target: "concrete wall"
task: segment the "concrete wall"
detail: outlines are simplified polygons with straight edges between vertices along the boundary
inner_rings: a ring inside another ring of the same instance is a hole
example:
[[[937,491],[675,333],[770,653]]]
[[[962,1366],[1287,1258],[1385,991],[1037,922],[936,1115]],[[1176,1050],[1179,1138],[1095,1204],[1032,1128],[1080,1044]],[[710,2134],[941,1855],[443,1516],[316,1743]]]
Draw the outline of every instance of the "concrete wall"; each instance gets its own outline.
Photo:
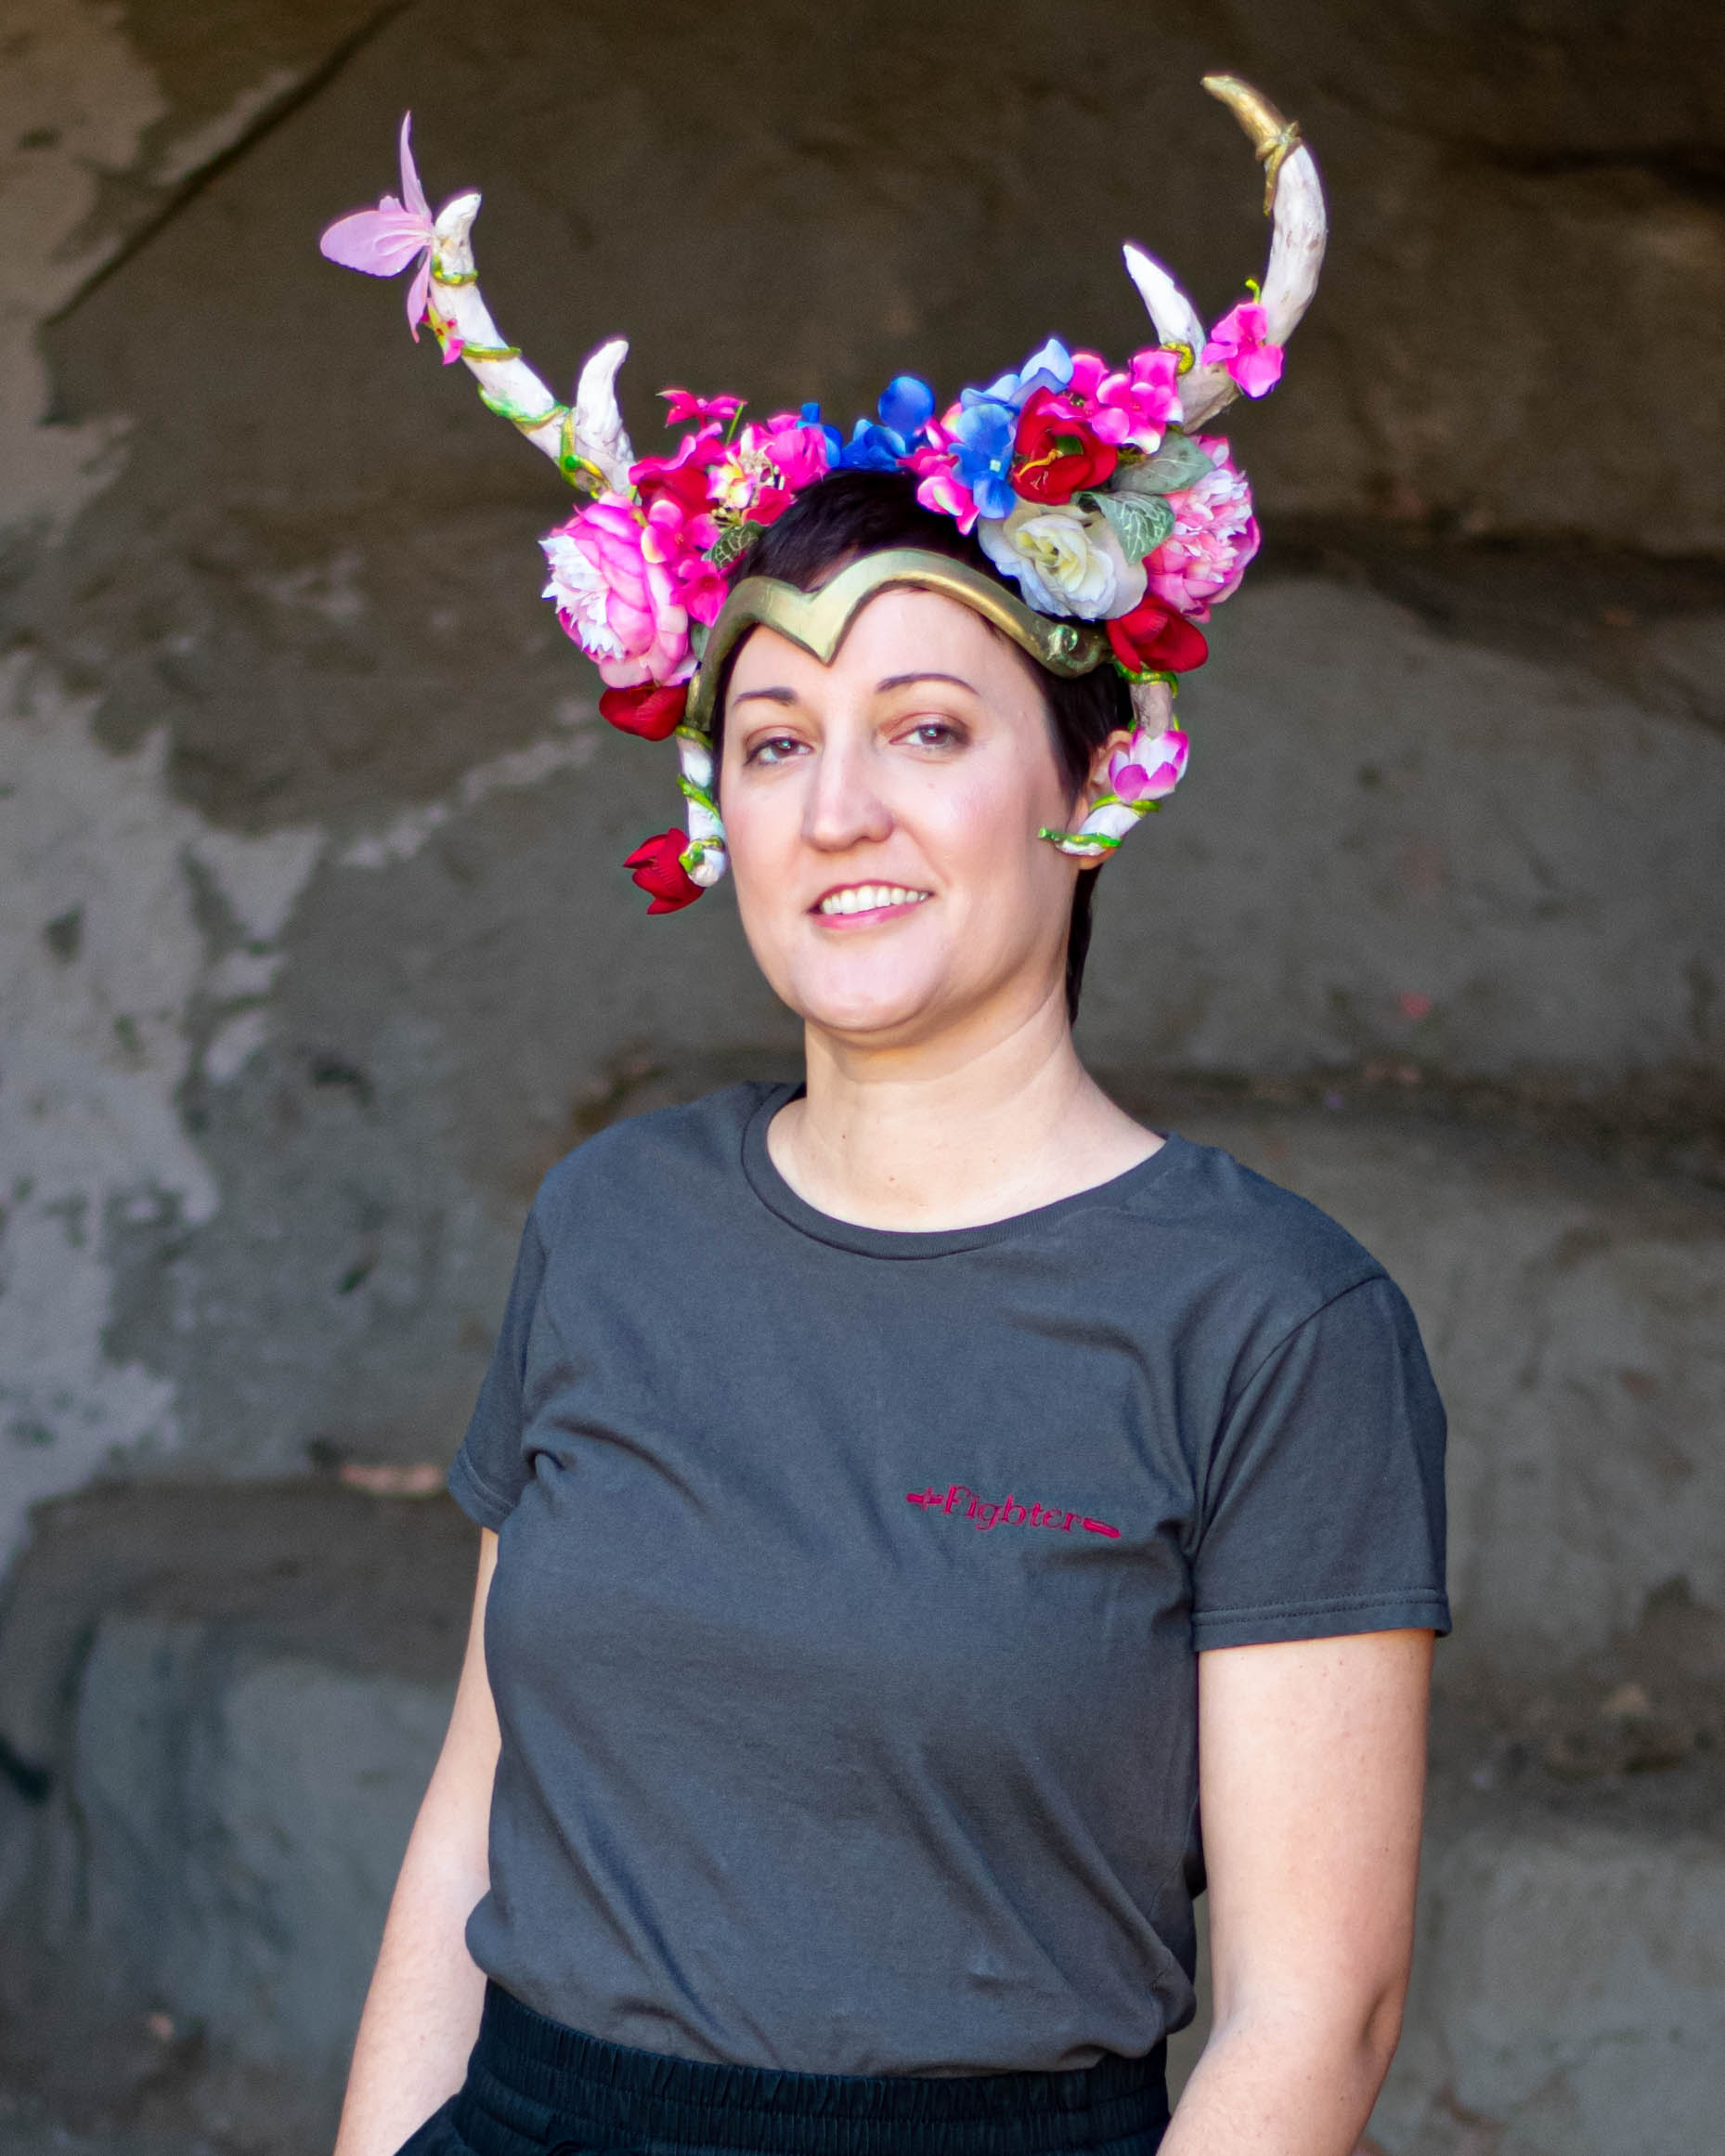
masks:
[[[414,1616],[345,1602],[350,1631],[399,1640],[362,1668],[339,1630],[235,1613],[203,1518],[302,1574],[328,1533],[363,1580],[369,1503],[338,1477],[447,1459],[484,1363],[522,1211],[542,1169],[603,1119],[743,1072],[795,1068],[796,1035],[749,968],[728,896],[649,922],[620,857],[675,813],[668,760],[599,724],[594,678],[538,601],[536,539],[568,499],[558,478],[404,334],[399,293],[319,262],[321,224],[392,185],[392,130],[408,104],[432,196],[484,186],[477,243],[499,318],[554,381],[619,326],[636,339],[624,399],[643,445],[664,382],[861,411],[893,370],[974,380],[1053,330],[1125,351],[1142,319],[1115,253],[1127,234],[1169,255],[1214,309],[1262,260],[1252,166],[1197,76],[1231,66],[1301,114],[1334,197],[1331,266],[1280,392],[1230,430],[1260,488],[1269,543],[1184,702],[1197,753],[1182,799],[1107,870],[1083,1039],[1125,1097],[1311,1192],[1384,1254],[1419,1307],[1455,1417],[1454,1779],[1498,1775],[1434,1825],[1433,1941],[1468,1929],[1486,1845],[1559,1903],[1604,1859],[1708,1866],[1706,1715],[1637,1753],[1598,1702],[1638,1683],[1664,1729],[1666,1664],[1594,1681],[1680,1580],[1696,1608],[1725,1607],[1720,1472],[1725,1229],[1725,28],[1695,0],[1533,0],[1432,9],[1078,0],[1056,9],[878,0],[867,9],[592,0],[511,21],[437,0],[4,0],[0,6],[0,1565],[13,1565],[0,1671],[0,1903],[41,1949],[2,1978],[18,2088],[45,2087],[56,2033],[101,2030],[115,2070],[84,2111],[256,2146],[317,2133],[447,1673]],[[1502,1961],[1435,1944],[1400,2088],[1378,2130],[1392,2156],[1616,2146],[1622,2118],[1578,2065],[1590,2024]],[[1724,2011],[1703,1942],[1681,2014],[1629,1960],[1603,1958],[1602,2026],[1691,2027]],[[1488,2072],[1459,2005],[1497,1985],[1532,2020]],[[1715,2084],[1648,2068],[1673,2156]],[[1597,1817],[1541,1809],[1577,1758]],[[192,1802],[162,1758],[227,1761]],[[440,1508],[410,1514],[458,1583]],[[383,1796],[318,1780],[337,1754]]]

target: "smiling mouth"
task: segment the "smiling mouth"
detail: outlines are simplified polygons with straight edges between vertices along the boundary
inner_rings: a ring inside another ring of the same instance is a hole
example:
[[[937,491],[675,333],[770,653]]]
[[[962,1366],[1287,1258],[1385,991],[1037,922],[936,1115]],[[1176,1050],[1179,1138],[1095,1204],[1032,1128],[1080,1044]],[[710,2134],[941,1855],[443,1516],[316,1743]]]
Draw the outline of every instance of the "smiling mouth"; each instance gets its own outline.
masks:
[[[864,884],[829,891],[818,903],[813,910],[822,916],[852,916],[915,905],[931,898],[932,892],[907,887]]]

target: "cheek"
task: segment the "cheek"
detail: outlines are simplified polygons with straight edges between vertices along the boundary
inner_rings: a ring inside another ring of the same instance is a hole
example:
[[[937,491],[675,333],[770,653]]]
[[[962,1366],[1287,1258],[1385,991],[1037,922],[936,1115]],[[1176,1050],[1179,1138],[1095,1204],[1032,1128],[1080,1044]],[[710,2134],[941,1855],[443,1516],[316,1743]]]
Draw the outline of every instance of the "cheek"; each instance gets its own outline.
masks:
[[[731,877],[746,932],[752,945],[783,939],[782,916],[786,922],[797,910],[790,896],[797,887],[795,871],[800,840],[800,808],[790,786],[755,788],[727,773],[723,777],[718,800],[731,860]]]
[[[905,819],[914,820],[928,849],[955,869],[986,871],[988,880],[997,882],[1003,877],[1033,876],[1044,849],[1034,835],[1060,813],[1059,787],[1055,774],[1017,758],[986,759],[927,787]]]

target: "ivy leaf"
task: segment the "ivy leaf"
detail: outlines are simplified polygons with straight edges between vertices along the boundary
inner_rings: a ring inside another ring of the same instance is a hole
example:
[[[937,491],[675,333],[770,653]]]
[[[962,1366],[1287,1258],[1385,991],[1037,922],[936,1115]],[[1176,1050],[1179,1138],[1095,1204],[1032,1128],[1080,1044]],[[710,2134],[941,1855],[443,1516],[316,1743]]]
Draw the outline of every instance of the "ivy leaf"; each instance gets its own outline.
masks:
[[[1120,465],[1113,483],[1116,490],[1135,494],[1162,495],[1192,487],[1214,469],[1207,453],[1190,437],[1177,428],[1169,427],[1159,448],[1143,459]]]
[[[1135,563],[1153,551],[1173,530],[1175,519],[1173,510],[1163,497],[1136,494],[1084,492],[1076,498],[1082,507],[1099,511],[1110,524],[1127,561]]]

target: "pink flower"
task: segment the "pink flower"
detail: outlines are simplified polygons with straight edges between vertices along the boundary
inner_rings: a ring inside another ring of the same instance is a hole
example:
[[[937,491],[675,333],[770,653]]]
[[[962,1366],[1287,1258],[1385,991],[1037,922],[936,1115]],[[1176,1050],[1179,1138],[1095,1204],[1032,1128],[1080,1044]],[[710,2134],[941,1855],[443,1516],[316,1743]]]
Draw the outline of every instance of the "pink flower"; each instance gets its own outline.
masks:
[[[961,533],[970,533],[979,519],[979,507],[969,487],[957,476],[957,447],[953,432],[963,414],[963,405],[953,404],[940,419],[928,422],[926,428],[927,443],[908,455],[904,465],[920,479],[915,497],[919,503],[936,513],[953,517]]]
[[[708,496],[708,468],[722,455],[720,426],[711,423],[683,436],[670,457],[641,459],[629,468],[629,477],[644,507],[667,493],[681,502],[692,521],[688,528],[692,543],[705,548],[713,545],[718,530],[707,510]]]
[[[716,421],[722,429],[743,407],[745,399],[726,394],[710,399],[703,398],[679,387],[670,387],[659,393],[668,403],[666,425],[670,428],[694,419],[704,425]]]
[[[1265,307],[1256,302],[1241,302],[1216,324],[1200,355],[1202,364],[1224,363],[1230,377],[1248,397],[1258,398],[1275,385],[1283,371],[1283,347],[1267,341],[1267,318]]]
[[[793,413],[780,413],[762,425],[751,422],[715,459],[709,479],[710,500],[735,515],[764,526],[775,521],[794,497],[827,471],[829,451],[824,429]]]
[[[1214,470],[1192,487],[1172,493],[1166,498],[1176,517],[1173,533],[1145,559],[1150,592],[1189,618],[1206,621],[1212,604],[1230,597],[1259,546],[1260,533],[1252,513],[1252,493],[1246,475],[1232,465],[1226,438],[1200,436],[1192,437],[1210,458]]]
[[[1175,728],[1152,734],[1137,730],[1125,751],[1118,751],[1110,758],[1108,773],[1109,785],[1122,801],[1129,803],[1140,800],[1159,801],[1171,795],[1184,775],[1188,755],[1188,736]]]
[[[1151,452],[1160,446],[1167,424],[1179,422],[1182,417],[1177,355],[1165,349],[1154,348],[1134,354],[1127,372],[1109,375],[1098,384],[1091,423],[1100,437]]]
[[[782,476],[785,486],[796,494],[824,475],[829,467],[829,447],[824,429],[795,413],[780,413],[768,420],[763,445]]]
[[[543,595],[554,601],[563,629],[593,658],[606,685],[616,689],[681,682],[693,674],[694,663],[689,642],[689,622],[716,620],[725,595],[724,578],[703,555],[694,532],[709,522],[704,515],[692,517],[674,494],[662,494],[644,510],[621,496],[608,492],[542,539],[551,572]]]
[[[354,213],[336,221],[320,237],[320,253],[334,263],[377,277],[396,276],[418,256],[421,264],[407,295],[407,315],[415,341],[428,307],[432,253],[435,241],[434,223],[410,152],[410,112],[403,116],[399,139],[401,201],[385,193],[374,210]],[[456,349],[445,351],[446,364],[460,357],[460,341],[451,340]]]

